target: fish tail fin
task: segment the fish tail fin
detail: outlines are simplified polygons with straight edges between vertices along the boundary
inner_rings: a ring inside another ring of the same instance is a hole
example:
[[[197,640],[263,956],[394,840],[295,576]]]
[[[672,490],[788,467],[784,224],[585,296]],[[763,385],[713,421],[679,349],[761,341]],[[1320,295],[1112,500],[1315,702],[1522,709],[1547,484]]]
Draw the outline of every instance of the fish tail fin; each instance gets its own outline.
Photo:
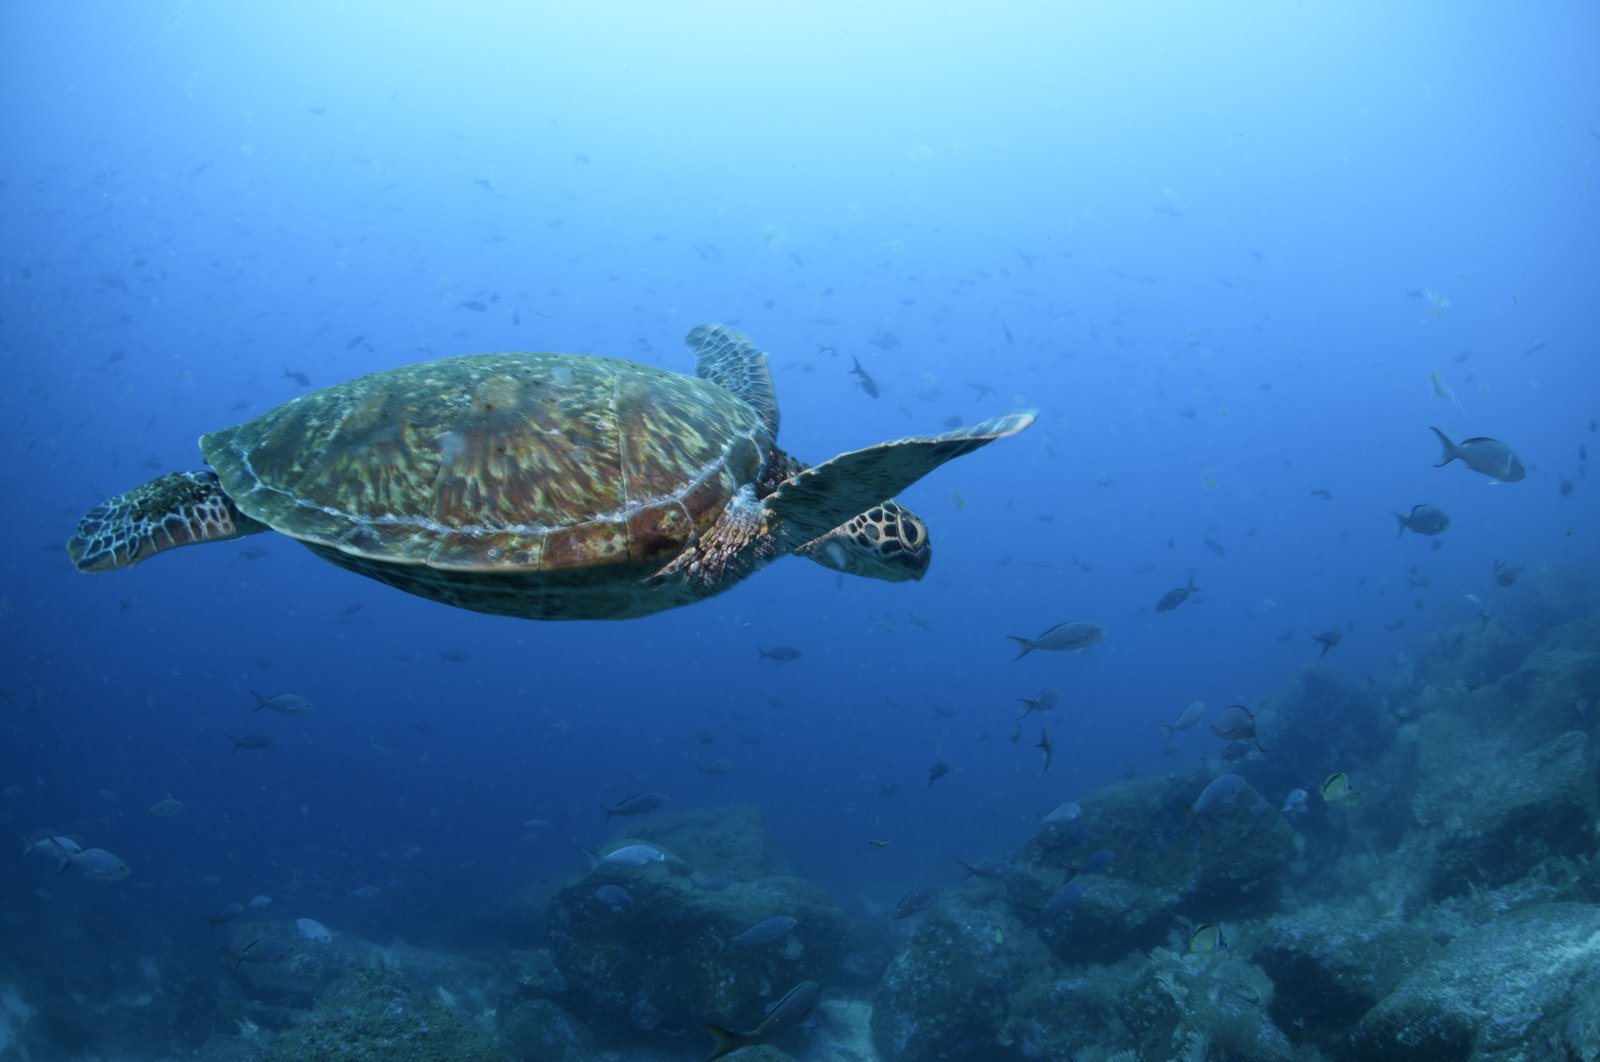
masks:
[[[20,838],[25,845],[21,855],[25,856],[29,854],[35,849],[36,845],[34,841],[29,837],[19,833]]]
[[[708,931],[708,934],[717,946],[717,956],[723,954],[727,949],[727,942],[714,932]]]
[[[253,711],[258,711],[267,705],[267,700],[254,690],[250,690],[251,695],[254,697],[257,703]]]
[[[1185,836],[1195,821],[1195,813],[1193,804],[1185,803],[1182,806],[1186,814],[1184,824],[1178,835],[1178,838]]]
[[[977,873],[976,869],[963,860],[956,858],[955,860],[966,872],[963,879],[976,875]]]
[[[766,650],[762,646],[758,645],[758,661],[768,658],[771,654]]]
[[[1406,517],[1396,512],[1390,513],[1397,519],[1398,523],[1396,538],[1401,537],[1408,526]]]
[[[224,737],[232,743],[231,753],[237,752],[242,745],[242,742],[230,735],[225,734]]]
[[[1035,646],[1033,640],[1028,638],[1017,636],[1005,636],[1015,642],[1021,647],[1019,652],[1013,661],[1018,660],[1033,650]]]
[[[751,1038],[710,1023],[704,1025],[705,1031],[711,1035],[715,1041],[712,1052],[705,1058],[704,1062],[711,1062],[752,1043]]]
[[[1436,463],[1435,467],[1441,467],[1456,459],[1460,456],[1455,443],[1437,427],[1429,428],[1435,433],[1439,440],[1443,449],[1440,461]]]
[[[1255,735],[1255,743],[1259,751],[1264,755],[1268,752],[1260,741],[1259,736]]]

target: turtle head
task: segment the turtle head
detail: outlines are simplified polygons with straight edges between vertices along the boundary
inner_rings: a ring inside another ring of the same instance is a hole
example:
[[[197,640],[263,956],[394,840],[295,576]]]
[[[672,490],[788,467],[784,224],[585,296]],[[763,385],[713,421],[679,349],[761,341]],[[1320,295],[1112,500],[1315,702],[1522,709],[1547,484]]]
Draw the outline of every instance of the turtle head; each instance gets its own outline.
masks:
[[[879,504],[797,548],[795,552],[827,567],[849,574],[894,582],[922,579],[932,558],[928,529],[920,517],[891,500]]]

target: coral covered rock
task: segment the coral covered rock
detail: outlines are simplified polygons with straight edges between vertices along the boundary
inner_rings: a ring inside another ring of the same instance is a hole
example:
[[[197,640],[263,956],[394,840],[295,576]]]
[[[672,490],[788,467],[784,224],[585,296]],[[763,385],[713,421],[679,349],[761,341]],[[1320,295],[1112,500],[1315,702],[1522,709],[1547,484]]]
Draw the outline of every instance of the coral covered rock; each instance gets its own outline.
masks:
[[[1593,1000],[1600,997],[1600,908],[1585,904],[1560,903],[1540,905],[1509,913],[1461,934],[1442,954],[1411,975],[1360,1021],[1350,1056],[1372,1062],[1473,1059],[1483,1062],[1526,1062],[1555,1058],[1590,1059],[1600,1057],[1600,1024],[1595,1021]]]

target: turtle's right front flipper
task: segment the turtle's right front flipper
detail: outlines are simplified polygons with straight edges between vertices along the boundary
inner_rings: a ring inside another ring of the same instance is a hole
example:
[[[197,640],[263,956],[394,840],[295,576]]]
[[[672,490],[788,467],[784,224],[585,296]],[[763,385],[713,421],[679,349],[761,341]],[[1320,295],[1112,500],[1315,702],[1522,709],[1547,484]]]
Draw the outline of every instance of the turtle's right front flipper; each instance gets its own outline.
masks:
[[[268,530],[267,526],[242,513],[223,491],[215,474],[209,470],[168,474],[96,506],[83,517],[66,547],[77,570],[95,572],[130,566],[152,555],[184,545],[231,539]]]

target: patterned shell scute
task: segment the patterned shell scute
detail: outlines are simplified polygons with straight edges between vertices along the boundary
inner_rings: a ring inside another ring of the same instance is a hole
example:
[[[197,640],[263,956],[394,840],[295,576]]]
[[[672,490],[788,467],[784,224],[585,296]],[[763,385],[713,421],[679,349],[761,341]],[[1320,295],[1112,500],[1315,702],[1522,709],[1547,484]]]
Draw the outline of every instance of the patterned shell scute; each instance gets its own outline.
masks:
[[[755,410],[709,382],[635,363],[573,354],[516,353],[458,357],[380,372],[296,399],[246,424],[203,437],[201,449],[240,509],[285,534],[354,555],[449,570],[551,571],[665,563],[711,525],[740,486],[755,479],[771,443]]]

